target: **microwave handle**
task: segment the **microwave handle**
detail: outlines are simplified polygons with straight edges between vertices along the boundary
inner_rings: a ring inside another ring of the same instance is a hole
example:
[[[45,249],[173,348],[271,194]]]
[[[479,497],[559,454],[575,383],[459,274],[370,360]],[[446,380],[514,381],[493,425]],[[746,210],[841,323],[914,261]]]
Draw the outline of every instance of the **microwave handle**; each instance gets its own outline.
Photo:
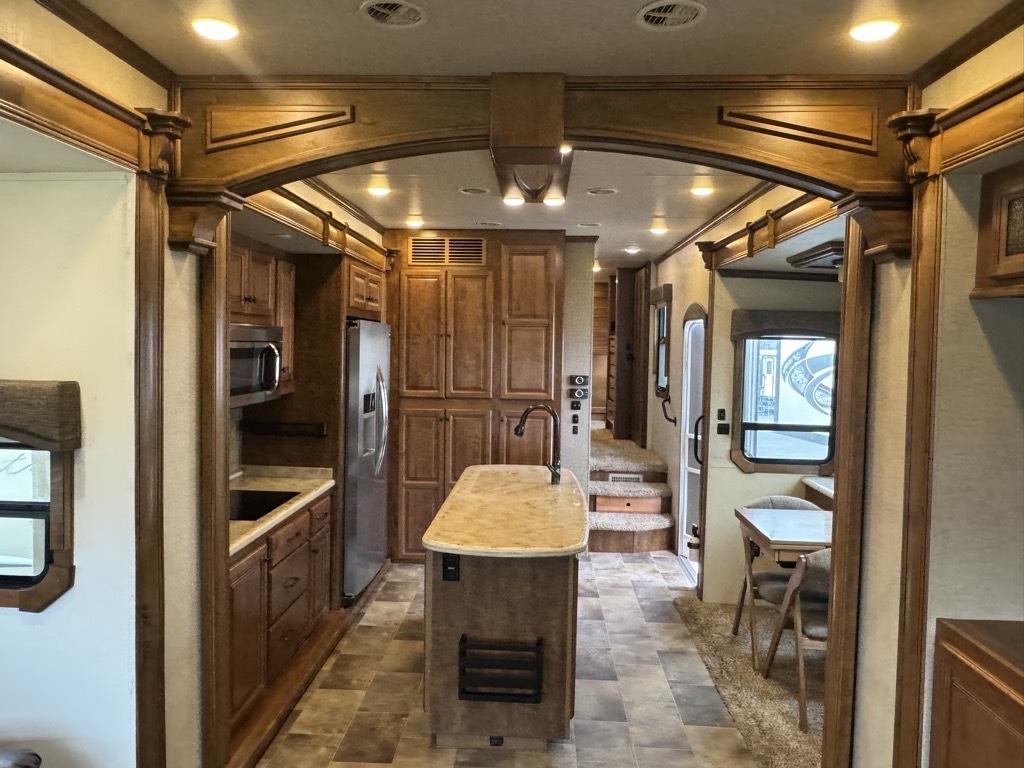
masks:
[[[281,362],[281,356],[279,351],[273,343],[268,343],[261,352],[260,356],[262,361],[261,370],[261,379],[262,391],[267,392],[274,392],[278,387],[280,382]],[[272,370],[273,374],[272,380],[268,383],[267,368],[267,355],[269,354],[273,356]]]

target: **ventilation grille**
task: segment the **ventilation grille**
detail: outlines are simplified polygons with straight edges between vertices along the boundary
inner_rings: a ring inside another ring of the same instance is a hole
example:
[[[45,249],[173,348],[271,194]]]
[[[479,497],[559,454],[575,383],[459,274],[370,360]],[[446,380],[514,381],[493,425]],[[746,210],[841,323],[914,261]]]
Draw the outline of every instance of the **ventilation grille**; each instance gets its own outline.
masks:
[[[484,238],[434,238],[420,237],[410,239],[409,264],[423,266],[462,265],[483,265],[485,261]]]
[[[421,9],[409,3],[403,2],[380,2],[373,1],[364,3],[359,10],[375,24],[390,27],[407,27],[416,26],[425,22],[425,14]]]
[[[608,482],[619,483],[627,483],[640,484],[643,480],[643,474],[612,473],[608,473]]]
[[[706,7],[695,0],[685,0],[681,2],[655,2],[642,7],[636,14],[634,18],[637,24],[647,30],[674,31],[694,26],[702,20],[707,11]]]

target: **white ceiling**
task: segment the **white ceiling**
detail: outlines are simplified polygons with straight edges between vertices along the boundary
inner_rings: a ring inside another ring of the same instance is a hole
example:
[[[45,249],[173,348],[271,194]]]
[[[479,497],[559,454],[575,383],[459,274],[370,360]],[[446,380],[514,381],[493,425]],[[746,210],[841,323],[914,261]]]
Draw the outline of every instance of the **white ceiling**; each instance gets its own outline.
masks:
[[[504,71],[552,71],[575,75],[863,74],[908,74],[999,9],[1009,0],[856,0],[847,3],[834,0],[703,0],[708,13],[698,25],[677,31],[651,31],[640,28],[632,19],[645,0],[410,0],[426,12],[426,22],[414,28],[383,28],[360,15],[358,0],[84,0],[81,2],[179,74],[252,74],[484,75]],[[854,41],[846,33],[852,22],[895,15],[904,26],[894,39],[871,47]],[[227,43],[212,43],[196,37],[188,25],[192,18],[219,17],[239,25],[242,34]]]
[[[100,172],[116,170],[118,166],[13,122],[0,119],[0,173],[50,173],[73,172]]]

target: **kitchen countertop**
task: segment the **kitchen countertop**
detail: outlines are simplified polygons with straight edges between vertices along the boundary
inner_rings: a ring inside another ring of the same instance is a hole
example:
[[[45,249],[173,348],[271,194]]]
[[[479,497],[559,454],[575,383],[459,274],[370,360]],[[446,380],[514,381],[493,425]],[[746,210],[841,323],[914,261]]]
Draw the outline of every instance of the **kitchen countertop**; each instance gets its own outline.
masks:
[[[551,485],[549,469],[541,466],[497,465],[477,465],[466,469],[424,535],[423,544],[427,549],[438,552],[491,557],[511,557],[520,558],[566,556],[583,551],[587,544],[587,502],[576,478],[571,471],[562,469],[560,485]]]
[[[283,467],[243,465],[241,471],[232,475],[229,482],[229,490],[298,491],[299,495],[254,521],[229,521],[229,555],[234,555],[284,521],[295,512],[326,493],[335,485],[331,468]]]
[[[834,498],[834,492],[835,478],[832,476],[805,476],[801,479],[804,484],[830,498]]]

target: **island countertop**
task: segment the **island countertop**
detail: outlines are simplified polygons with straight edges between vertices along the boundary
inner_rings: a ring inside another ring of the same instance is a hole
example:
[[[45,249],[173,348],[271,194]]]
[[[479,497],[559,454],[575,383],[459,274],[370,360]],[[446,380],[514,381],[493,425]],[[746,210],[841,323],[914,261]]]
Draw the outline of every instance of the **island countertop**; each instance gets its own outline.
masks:
[[[491,557],[514,557],[518,558],[567,556],[584,550],[587,544],[587,504],[577,479],[570,471],[562,469],[560,485],[551,484],[549,470],[542,466],[498,465],[479,465],[466,468],[421,540],[427,549],[438,552]]]

